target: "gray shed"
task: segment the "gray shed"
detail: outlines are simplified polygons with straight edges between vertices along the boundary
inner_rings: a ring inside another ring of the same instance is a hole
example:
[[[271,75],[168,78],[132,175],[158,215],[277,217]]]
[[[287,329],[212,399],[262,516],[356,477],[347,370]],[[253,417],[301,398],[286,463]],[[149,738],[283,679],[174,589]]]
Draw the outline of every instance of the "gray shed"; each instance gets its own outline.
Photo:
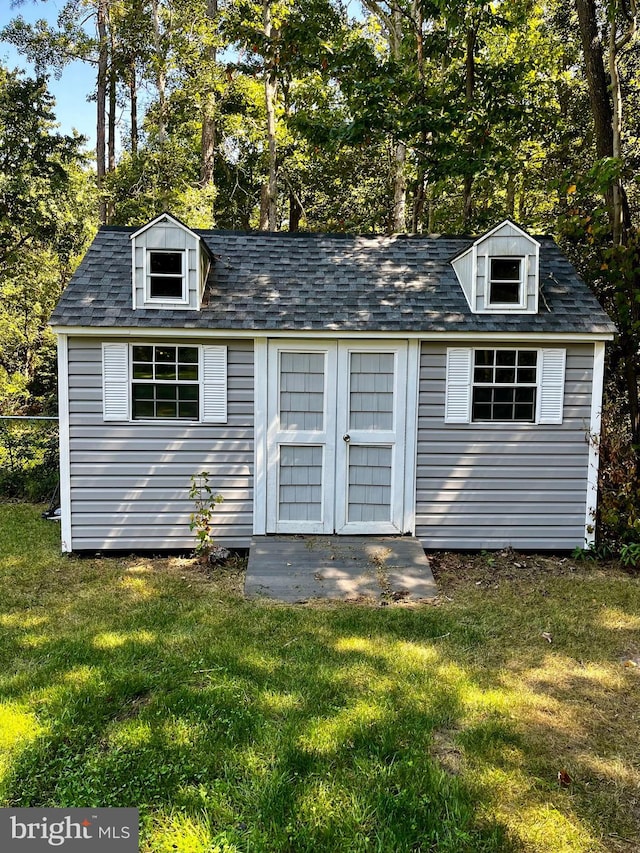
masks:
[[[477,239],[436,236],[357,236],[192,230],[166,213],[141,228],[102,227],[57,305],[50,322],[58,337],[61,452],[62,548],[66,551],[183,549],[192,547],[190,477],[206,469],[225,502],[215,510],[218,543],[247,548],[253,534],[415,534],[427,549],[568,549],[593,542],[605,342],[613,338],[614,326],[551,237],[533,237],[508,220]]]

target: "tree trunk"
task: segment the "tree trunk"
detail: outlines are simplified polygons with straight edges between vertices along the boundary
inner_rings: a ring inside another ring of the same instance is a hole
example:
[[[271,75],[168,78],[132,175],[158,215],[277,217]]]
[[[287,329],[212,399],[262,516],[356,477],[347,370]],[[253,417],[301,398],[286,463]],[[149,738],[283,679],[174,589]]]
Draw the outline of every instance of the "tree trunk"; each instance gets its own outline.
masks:
[[[116,165],[116,116],[117,104],[116,100],[117,88],[117,78],[116,55],[115,37],[112,22],[109,14],[107,22],[109,31],[109,54],[108,77],[108,101],[109,105],[108,114],[108,171],[111,172],[115,171]]]
[[[152,13],[154,44],[156,67],[156,86],[158,93],[158,138],[160,143],[164,142],[166,138],[166,84],[165,61],[161,28],[159,0],[152,0],[151,8]]]
[[[299,231],[300,222],[303,212],[303,210],[297,195],[293,189],[290,189],[289,196],[289,232],[295,232]]]
[[[423,219],[425,200],[425,191],[426,173],[424,165],[428,136],[428,130],[422,117],[420,129],[420,148],[418,152],[418,162],[413,201],[411,230],[413,234],[421,233],[423,229]],[[419,81],[419,104],[424,107],[425,101],[424,39],[423,35],[424,19],[421,2],[414,0],[412,10],[416,34],[416,57]]]
[[[263,16],[264,34],[267,40],[267,50],[271,57],[267,62],[265,73],[264,86],[267,123],[268,163],[268,178],[266,186],[266,200],[267,230],[272,231],[277,231],[277,144],[276,140],[277,120],[276,116],[277,80],[277,61],[274,48],[271,42],[273,31],[271,9],[271,0],[263,0]]]
[[[130,120],[131,124],[130,135],[131,152],[134,157],[137,153],[138,145],[138,127],[137,104],[137,79],[135,58],[130,59],[129,74],[130,108]]]
[[[97,183],[99,195],[99,217],[101,223],[105,223],[107,218],[106,203],[102,194],[106,169],[106,115],[108,49],[107,38],[107,0],[99,0],[97,11],[97,24],[99,44],[96,105],[97,104],[96,157]]]
[[[515,213],[516,184],[515,177],[512,172],[509,172],[507,176],[506,195],[506,214],[510,219],[514,219]]]
[[[216,115],[216,93],[212,83],[209,89],[204,96],[202,108],[201,157],[200,186],[205,187],[213,183],[214,179],[215,159],[216,131],[215,119]],[[216,21],[218,13],[218,0],[207,0],[206,15],[212,25]],[[217,53],[215,43],[207,48],[207,62],[212,70],[217,60]]]
[[[465,104],[468,111],[473,109],[475,94],[475,52],[477,39],[478,23],[468,28],[466,35],[465,78]],[[468,165],[468,170],[463,177],[463,227],[466,232],[470,228],[473,211],[473,199],[472,194],[474,175],[472,167]],[[468,146],[468,157],[471,158],[473,149],[473,139],[469,138],[467,142]]]
[[[406,154],[406,146],[404,142],[398,141],[395,146],[392,169],[393,205],[390,226],[390,233],[403,233],[406,229],[406,178],[405,174]]]
[[[605,68],[603,47],[598,26],[595,0],[575,0],[584,58],[585,70],[594,125],[597,155],[599,159],[613,156],[612,106],[610,100]]]

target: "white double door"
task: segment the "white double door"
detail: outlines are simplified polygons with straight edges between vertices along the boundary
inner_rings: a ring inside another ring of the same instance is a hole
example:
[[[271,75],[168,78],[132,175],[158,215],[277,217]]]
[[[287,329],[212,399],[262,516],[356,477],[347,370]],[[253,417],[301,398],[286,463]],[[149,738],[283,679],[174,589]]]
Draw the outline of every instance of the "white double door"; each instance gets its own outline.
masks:
[[[405,450],[407,407],[407,342],[361,344],[335,341],[316,343],[270,341],[268,346],[267,513],[267,533],[296,533],[391,534],[403,532],[405,505]]]

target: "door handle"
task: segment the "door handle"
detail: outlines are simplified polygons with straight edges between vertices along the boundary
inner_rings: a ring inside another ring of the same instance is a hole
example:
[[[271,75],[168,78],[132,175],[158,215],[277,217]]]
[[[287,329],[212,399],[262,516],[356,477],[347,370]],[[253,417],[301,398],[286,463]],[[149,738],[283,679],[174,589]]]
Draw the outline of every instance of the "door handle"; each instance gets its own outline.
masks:
[[[343,440],[347,443],[349,443],[351,439],[350,435],[347,433],[343,435]]]

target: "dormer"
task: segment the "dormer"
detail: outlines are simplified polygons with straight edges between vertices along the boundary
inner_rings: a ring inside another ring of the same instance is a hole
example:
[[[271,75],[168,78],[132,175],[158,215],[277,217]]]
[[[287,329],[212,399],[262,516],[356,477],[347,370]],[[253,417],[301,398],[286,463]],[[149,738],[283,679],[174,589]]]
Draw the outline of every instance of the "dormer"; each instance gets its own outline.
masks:
[[[200,236],[170,214],[164,212],[131,235],[132,253],[132,288],[134,309],[145,309],[200,310],[205,285],[210,265],[210,256]]]
[[[538,310],[539,242],[509,220],[505,221],[480,237],[470,246],[451,261],[453,267],[472,312],[476,314],[536,314]]]

